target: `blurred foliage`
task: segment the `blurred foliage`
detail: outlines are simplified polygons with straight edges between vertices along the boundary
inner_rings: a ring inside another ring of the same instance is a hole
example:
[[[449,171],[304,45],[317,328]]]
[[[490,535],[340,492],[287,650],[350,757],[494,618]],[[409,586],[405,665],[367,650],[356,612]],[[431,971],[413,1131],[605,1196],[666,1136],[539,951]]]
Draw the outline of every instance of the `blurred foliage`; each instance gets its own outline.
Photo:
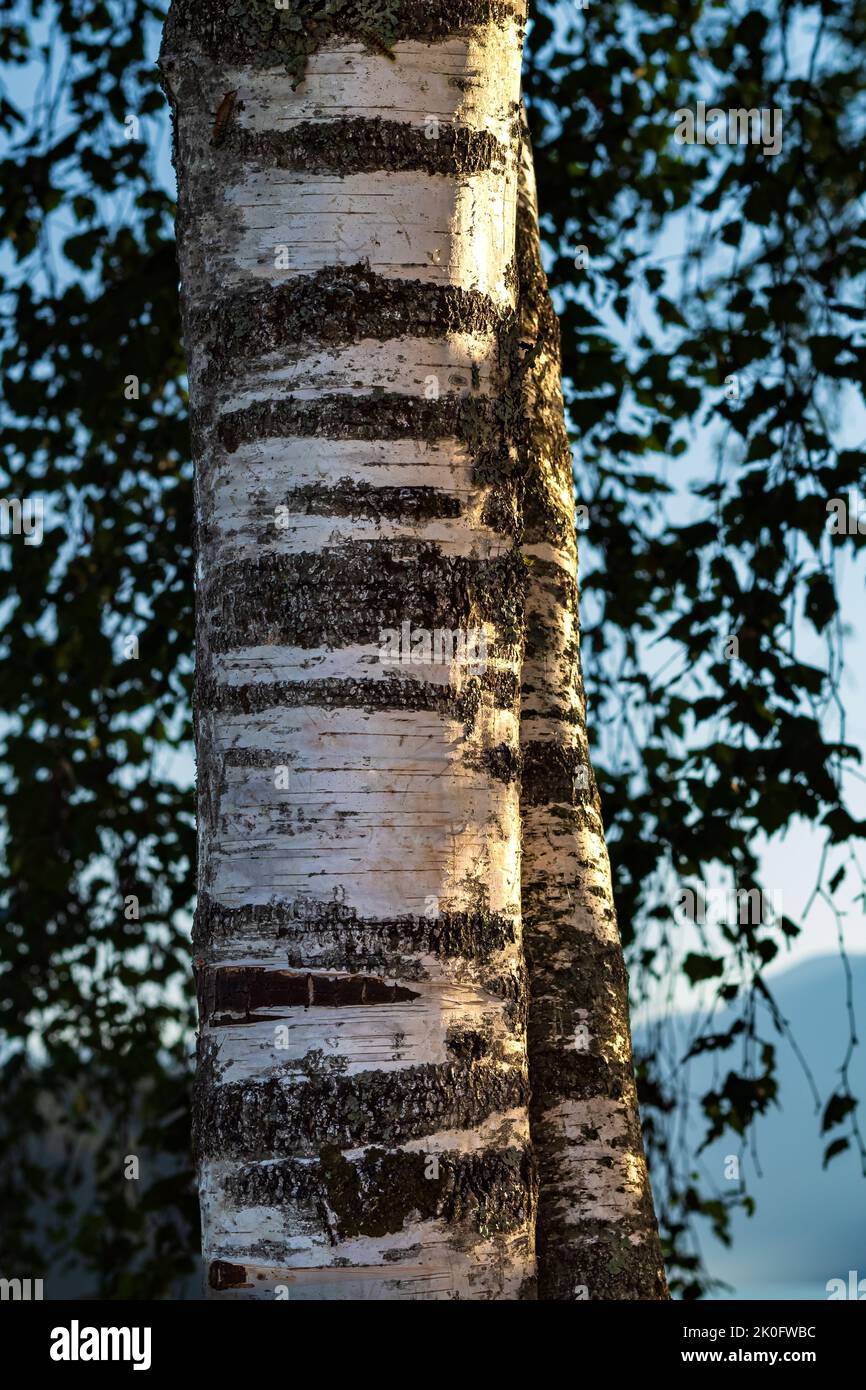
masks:
[[[0,877],[0,1001],[6,1037],[0,1159],[4,1274],[46,1274],[46,1290],[68,1264],[102,1297],[157,1297],[190,1262],[197,1221],[188,1154],[189,954],[187,918],[193,890],[194,820],[188,748],[192,654],[191,481],[177,303],[172,201],[156,177],[155,149],[168,138],[152,54],[162,12],[142,1],[48,5],[4,4],[0,121],[7,149],[1,165],[3,497],[45,497],[42,545],[2,539],[0,684],[3,838]],[[139,1181],[122,1178],[128,1154],[140,1157]]]
[[[674,971],[742,1011],[733,1027],[705,1030],[691,1051],[718,1051],[730,1069],[703,1101],[708,1134],[745,1135],[775,1098],[775,1042],[787,1032],[762,973],[802,925],[788,918],[724,927],[703,953],[678,947],[675,888],[726,870],[739,888],[758,887],[757,839],[800,820],[821,828],[829,847],[816,872],[816,890],[830,905],[843,882],[863,887],[855,852],[863,831],[845,796],[857,752],[845,743],[838,558],[862,537],[828,535],[826,500],[866,486],[866,453],[839,438],[838,415],[861,403],[864,378],[863,46],[866,0],[802,6],[779,3],[537,4],[525,75],[551,277],[560,310],[578,494],[591,516],[582,544],[585,671],[610,834],[620,920],[638,998]],[[153,58],[164,7],[141,0],[4,0],[0,53],[3,496],[47,498],[43,544],[2,538],[0,990],[6,1032],[0,1150],[4,1275],[40,1275],[74,1265],[101,1297],[166,1296],[193,1264],[197,1221],[188,1156],[190,989],[188,915],[194,892],[194,825],[189,755],[192,633],[191,488],[167,163],[167,119]],[[639,1082],[673,1287],[690,1297],[707,1287],[692,1235],[699,1218],[725,1236],[731,1204],[751,1205],[747,1192],[709,1189],[673,1141],[680,1073],[669,1074],[652,1051],[639,1059]],[[783,152],[769,159],[752,146],[676,146],[672,113],[699,100],[722,107],[780,107],[784,118]],[[848,1079],[851,1048],[820,1117],[829,1161],[852,1145],[864,1156]],[[126,1154],[141,1158],[140,1182],[122,1180]],[[736,662],[722,652],[731,634],[740,642]],[[574,267],[579,245],[589,248],[588,268]]]

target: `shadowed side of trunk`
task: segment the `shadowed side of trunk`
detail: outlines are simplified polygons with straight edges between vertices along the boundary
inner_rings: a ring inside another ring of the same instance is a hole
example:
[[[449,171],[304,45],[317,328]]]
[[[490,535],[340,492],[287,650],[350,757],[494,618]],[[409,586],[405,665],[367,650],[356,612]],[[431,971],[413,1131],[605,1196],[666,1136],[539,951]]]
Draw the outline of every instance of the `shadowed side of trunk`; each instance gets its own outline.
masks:
[[[559,331],[541,262],[531,145],[524,127],[517,230],[521,339],[527,352],[521,446],[526,466],[523,551],[529,571],[521,710],[524,940],[530,981],[529,1040],[532,1136],[540,1179],[537,1231],[539,1299],[661,1299],[667,1293],[645,1160],[631,1058],[627,980],[618,931],[598,793],[590,762],[580,661],[575,511],[570,450],[565,427],[560,375]]]

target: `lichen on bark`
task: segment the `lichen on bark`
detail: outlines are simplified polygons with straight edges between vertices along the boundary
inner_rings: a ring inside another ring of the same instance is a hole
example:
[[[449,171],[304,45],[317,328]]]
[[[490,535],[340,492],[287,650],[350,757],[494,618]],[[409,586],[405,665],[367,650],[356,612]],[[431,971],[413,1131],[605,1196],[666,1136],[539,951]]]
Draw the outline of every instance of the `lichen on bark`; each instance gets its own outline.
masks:
[[[287,6],[278,8],[273,0],[174,0],[169,23],[194,34],[208,53],[224,61],[247,62],[260,67],[283,66],[295,86],[303,80],[310,55],[335,36],[358,40],[375,52],[389,53],[401,38],[436,40],[471,26],[500,22],[520,14],[520,9],[498,0],[291,0]]]

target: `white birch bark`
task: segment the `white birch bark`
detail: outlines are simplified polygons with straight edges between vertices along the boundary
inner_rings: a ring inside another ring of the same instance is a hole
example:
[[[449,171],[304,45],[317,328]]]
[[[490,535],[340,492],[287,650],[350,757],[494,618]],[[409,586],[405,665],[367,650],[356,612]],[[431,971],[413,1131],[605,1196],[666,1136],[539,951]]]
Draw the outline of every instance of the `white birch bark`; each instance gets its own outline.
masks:
[[[523,620],[514,453],[504,422],[515,329],[515,222],[522,9],[501,4],[401,5],[384,40],[362,2],[343,7],[342,32],[314,33],[302,7],[300,35],[262,1],[174,0],[161,60],[175,119],[179,246],[195,462],[198,572],[196,724],[199,768],[199,903],[195,930],[200,1006],[200,1052],[195,1115],[208,1289],[213,1298],[388,1299],[509,1299],[532,1295],[535,1174],[529,1149],[524,969],[520,920],[519,673]],[[304,79],[295,87],[274,52],[297,43],[310,50]],[[437,630],[468,639],[464,662],[433,646]]]

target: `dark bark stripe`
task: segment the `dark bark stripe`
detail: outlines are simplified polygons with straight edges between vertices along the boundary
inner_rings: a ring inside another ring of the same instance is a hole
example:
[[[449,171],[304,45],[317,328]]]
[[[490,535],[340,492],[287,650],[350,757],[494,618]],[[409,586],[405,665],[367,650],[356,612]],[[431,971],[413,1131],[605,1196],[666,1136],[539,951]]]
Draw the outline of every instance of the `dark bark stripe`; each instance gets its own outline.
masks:
[[[375,395],[323,394],[312,401],[289,398],[260,401],[220,416],[218,428],[220,440],[230,454],[243,444],[269,438],[302,437],[373,440],[418,439],[429,441],[466,436],[466,400],[450,393],[431,400],[405,394],[384,393]],[[494,429],[495,407],[490,399],[472,397],[472,415],[479,417],[479,428]]]
[[[544,1096],[544,1106],[533,1106],[533,1119],[542,1124],[546,1108],[560,1100],[597,1101],[602,1097],[623,1103],[623,1108],[629,1101],[633,1079],[631,1064],[623,1064],[607,1055],[596,1052],[556,1054],[549,1037],[543,1039],[545,1051],[536,1050],[533,1056],[533,1088]],[[542,1031],[540,1026],[536,1029],[530,1029],[530,1046]],[[596,982],[602,989],[606,985],[602,979]],[[531,1011],[537,1006],[530,1004]]]
[[[462,125],[440,124],[435,139],[422,128],[404,122],[356,117],[323,122],[304,121],[286,131],[250,131],[236,125],[230,129],[224,145],[248,167],[257,163],[271,169],[316,173],[335,173],[343,176],[376,171],[398,172],[415,171],[457,178],[497,169],[504,170],[508,161],[508,150],[490,131],[474,130]]]
[[[455,519],[461,515],[464,505],[460,497],[433,487],[377,486],[345,477],[337,486],[311,485],[274,494],[276,501],[251,492],[249,500],[253,507],[260,510],[260,520],[250,520],[244,531],[244,540],[264,546],[277,543],[284,532],[280,528],[275,510],[276,506],[285,507],[287,516],[345,517],[353,520],[400,521],[408,524],[443,519]],[[512,497],[502,498],[502,489],[493,487],[481,518],[486,526],[504,536],[513,536],[517,529]],[[203,524],[199,531],[199,543],[204,546],[224,540],[223,526]]]
[[[525,567],[517,550],[491,561],[479,561],[463,556],[445,556],[435,545],[388,542],[353,542],[332,550],[291,555],[269,554],[225,563],[202,589],[201,612],[207,616],[210,646],[215,653],[256,645],[336,648],[354,644],[379,644],[384,630],[400,630],[403,621],[417,629],[465,631],[486,620],[496,624],[498,640],[508,643],[520,641]]]
[[[197,1153],[200,1159],[273,1159],[317,1155],[325,1144],[347,1149],[375,1143],[391,1148],[449,1129],[475,1128],[496,1113],[528,1105],[528,1083],[525,1071],[485,1061],[428,1064],[389,1071],[370,1071],[344,1076],[338,1063],[312,1053],[306,1062],[306,1079],[295,1083],[276,1078],[257,1083],[248,1081],[218,1084],[218,1058],[205,1041],[202,1051],[201,1073],[194,1124]]]
[[[528,1035],[533,1071],[533,1086],[544,1102],[537,1108],[540,1115],[563,1099],[592,1100],[602,1095],[619,1100],[634,1086],[631,1059],[620,1060],[622,1032],[628,1027],[625,1002],[628,984],[621,948],[574,927],[565,916],[560,922],[549,904],[542,920],[524,922],[528,942],[527,963],[532,983]],[[588,1035],[584,1046],[575,1047],[576,1029],[588,1022]],[[607,1000],[606,1008],[599,1008],[599,999]]]
[[[521,760],[520,750],[503,742],[480,753],[468,752],[465,759],[465,766],[482,770],[490,779],[507,785],[518,780],[520,776]],[[266,769],[270,772],[285,765],[288,755],[285,749],[273,748],[269,749],[240,747],[224,749],[221,756],[224,768],[255,769]],[[352,812],[347,810],[342,813],[346,819],[351,818]]]
[[[480,763],[491,778],[506,784],[520,780],[522,768],[522,756],[519,748],[515,748],[505,743],[500,743],[484,750],[480,759]]]
[[[538,1256],[545,1273],[543,1291],[538,1292],[542,1301],[574,1301],[582,1296],[576,1291],[584,1287],[591,1302],[616,1301],[665,1300],[668,1296],[660,1259],[658,1243],[653,1232],[654,1216],[649,1202],[639,1218],[632,1221],[622,1220],[615,1226],[596,1221],[570,1221],[562,1235],[557,1222],[557,1208],[563,1204],[553,1192],[549,1204],[542,1180],[537,1228]]]
[[[264,768],[272,770],[285,765],[287,754],[285,750],[238,747],[231,747],[223,750],[221,756],[223,766],[231,768]]]
[[[363,972],[399,973],[404,980],[411,966],[408,957],[431,955],[444,960],[466,960],[483,966],[517,941],[517,923],[506,915],[487,911],[439,913],[431,918],[407,914],[392,918],[360,918],[356,909],[338,901],[299,900],[230,908],[217,903],[206,894],[199,895],[193,937],[197,950],[219,958],[221,942],[251,937],[271,937],[290,967],[303,969],[314,960],[318,969],[345,968]]]
[[[473,27],[524,19],[525,5],[511,5],[498,0],[392,0],[378,7],[369,0],[333,0],[325,7],[320,0],[292,0],[290,9],[277,9],[273,0],[242,0],[230,5],[224,0],[174,0],[169,20],[173,48],[182,46],[184,36],[200,45],[212,57],[226,63],[252,61],[256,66],[269,67],[284,65],[297,82],[302,79],[309,55],[337,34],[364,43],[372,50],[388,52],[399,39],[442,40]]]
[[[432,487],[422,486],[411,487],[385,486],[378,487],[366,482],[346,477],[335,486],[307,485],[288,491],[278,499],[292,515],[346,516],[353,519],[418,521],[458,517],[462,512],[461,498]],[[268,524],[268,537],[273,538],[274,524],[272,519]]]
[[[420,997],[418,991],[395,983],[387,983],[382,977],[365,975],[323,975],[310,972],[303,973],[246,966],[224,966],[202,972],[198,980],[199,1013],[202,1020],[212,1026],[243,1025],[257,1021],[256,1009],[368,1006],[411,1001]]]
[[[197,706],[218,713],[258,713],[277,707],[357,708],[369,712],[406,709],[451,714],[472,729],[486,694],[496,708],[513,709],[517,698],[517,677],[512,671],[490,670],[466,680],[459,690],[451,686],[411,678],[411,667],[405,667],[405,675],[373,680],[339,678],[292,682],[284,681],[231,685],[203,680],[199,683],[196,700]],[[488,659],[497,656],[495,643],[488,646]]]
[[[360,1158],[348,1159],[337,1148],[324,1146],[316,1163],[288,1160],[239,1168],[226,1179],[227,1201],[239,1208],[303,1206],[318,1214],[327,1211],[330,1230],[340,1241],[359,1236],[380,1237],[402,1231],[410,1221],[439,1220],[454,1228],[467,1227],[491,1236],[520,1230],[532,1216],[536,1182],[533,1158],[526,1147],[490,1148],[467,1154],[447,1151],[431,1156],[426,1153],[370,1149]]]
[[[521,801],[525,807],[564,802],[575,807],[595,807],[599,803],[593,766],[582,758],[580,749],[547,741],[525,741],[522,745],[523,764]]]
[[[288,283],[262,285],[253,290],[235,290],[207,305],[207,310],[192,314],[193,340],[207,343],[206,364],[212,379],[228,379],[247,366],[251,356],[276,351],[298,355],[298,343],[346,345],[369,338],[380,342],[403,337],[441,339],[460,333],[480,335],[509,329],[514,319],[513,313],[500,307],[479,291],[385,277],[360,264],[345,268],[329,267],[309,276],[293,278]]]
[[[508,389],[498,396],[458,395],[451,393],[432,400],[408,394],[379,392],[371,395],[323,394],[313,401],[291,397],[259,401],[219,416],[217,434],[228,453],[234,453],[241,445],[267,439],[319,437],[371,441],[398,439],[431,442],[455,437],[465,445],[473,461],[473,481],[476,486],[499,485],[521,473],[524,464],[513,441],[520,409],[520,393]],[[191,420],[194,435],[202,426],[193,410]],[[508,509],[493,506],[504,522]]]

